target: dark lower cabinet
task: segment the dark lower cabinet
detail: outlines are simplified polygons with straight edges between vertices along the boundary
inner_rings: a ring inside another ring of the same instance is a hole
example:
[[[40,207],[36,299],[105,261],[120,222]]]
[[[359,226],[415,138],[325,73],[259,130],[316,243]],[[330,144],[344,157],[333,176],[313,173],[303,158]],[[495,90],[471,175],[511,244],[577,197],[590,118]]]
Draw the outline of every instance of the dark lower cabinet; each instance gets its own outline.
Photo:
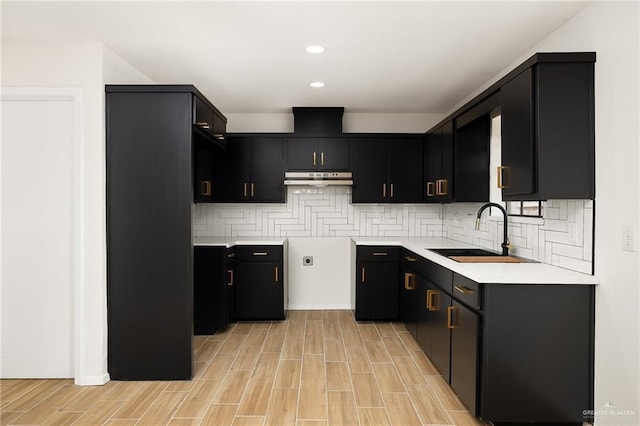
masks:
[[[449,381],[450,373],[450,351],[451,339],[450,330],[448,324],[449,307],[451,302],[451,297],[443,290],[432,282],[422,276],[420,286],[424,291],[424,298],[425,302],[420,308],[422,312],[420,316],[421,320],[418,325],[418,342],[445,379]]]
[[[223,246],[194,246],[194,334],[199,335],[209,335],[225,328],[233,321],[235,308],[234,303],[233,272],[228,261],[228,249]]]
[[[479,314],[454,299],[449,310],[449,327],[451,327],[451,351],[450,374],[450,385],[461,400],[473,415],[477,415],[477,397],[479,340],[480,336],[479,332],[480,322]]]
[[[400,285],[399,306],[398,319],[402,321],[409,332],[417,340],[418,315],[419,305],[422,299],[419,297],[418,280],[418,274],[410,267],[411,263],[417,259],[409,253],[403,253],[402,260]]]
[[[374,246],[357,246],[355,289],[355,320],[396,320],[398,316],[399,291],[398,287],[399,267],[399,247]]]
[[[238,320],[283,320],[285,316],[284,306],[285,298],[285,273],[283,265],[283,246],[240,246],[236,248],[235,278],[236,304],[236,315]]]

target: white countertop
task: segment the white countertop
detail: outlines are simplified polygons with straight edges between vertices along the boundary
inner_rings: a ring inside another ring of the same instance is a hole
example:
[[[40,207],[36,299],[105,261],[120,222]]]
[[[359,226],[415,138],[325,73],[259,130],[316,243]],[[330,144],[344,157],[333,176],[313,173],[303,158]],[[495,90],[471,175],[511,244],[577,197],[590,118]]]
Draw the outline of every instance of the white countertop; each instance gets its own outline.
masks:
[[[233,246],[244,245],[284,245],[286,238],[274,237],[265,237],[267,238],[255,237],[246,238],[240,237],[201,237],[194,237],[193,244],[195,246],[223,246],[228,248]]]
[[[351,239],[358,245],[394,245],[401,246],[423,257],[479,283],[516,284],[575,284],[596,285],[599,281],[597,277],[542,263],[533,262],[517,263],[460,263],[428,250],[436,248],[457,248],[474,247],[472,245],[442,238],[355,237]]]

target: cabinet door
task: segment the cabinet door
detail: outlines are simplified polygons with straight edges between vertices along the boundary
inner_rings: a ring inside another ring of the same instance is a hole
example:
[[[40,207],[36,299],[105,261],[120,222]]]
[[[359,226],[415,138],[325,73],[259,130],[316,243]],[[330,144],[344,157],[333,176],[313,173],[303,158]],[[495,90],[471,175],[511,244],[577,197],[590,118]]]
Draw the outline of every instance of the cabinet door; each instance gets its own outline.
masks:
[[[235,252],[233,248],[226,250],[226,289],[225,294],[226,302],[225,307],[227,315],[227,324],[229,324],[236,321],[237,316],[236,311],[236,272],[234,258],[235,260]]]
[[[422,138],[394,138],[389,141],[389,152],[388,161],[389,167],[388,196],[388,201],[400,203],[411,203],[423,201],[423,147]]]
[[[406,328],[417,341],[418,316],[422,298],[420,297],[418,287],[418,274],[407,266],[403,266],[400,285],[399,306],[399,319],[404,323]]]
[[[479,315],[465,307],[455,300],[453,300],[451,310],[452,309],[450,322],[452,327],[451,338],[451,361],[450,382],[452,387],[461,400],[471,413],[475,416],[477,409],[476,403],[477,389],[478,355],[479,323]]]
[[[436,194],[439,201],[451,201],[454,197],[453,188],[454,190],[454,139],[453,122],[449,121],[442,127],[442,131],[440,143],[440,151],[441,171],[439,179],[436,182]]]
[[[424,176],[425,186],[424,191],[425,201],[430,202],[438,202],[439,200],[436,194],[436,181],[440,179],[442,166],[441,161],[441,146],[442,130],[439,128],[428,134],[425,139],[424,146]]]
[[[194,149],[195,163],[195,168],[194,172],[195,176],[194,181],[194,202],[198,203],[209,202],[213,200],[212,193],[213,195],[213,154],[213,148],[198,146],[197,143]]]
[[[429,287],[429,283],[423,276],[418,274],[417,276],[416,293],[416,340],[419,345],[427,356],[431,357],[432,349],[432,334],[430,321],[429,302],[428,296],[432,295],[428,291]]]
[[[283,272],[281,262],[239,262],[237,270],[237,283],[236,287],[238,303],[238,318],[242,320],[284,320]]]
[[[398,313],[398,296],[399,298],[398,285],[399,268],[397,262],[358,262],[356,282],[356,310],[355,314],[356,320],[393,320],[397,319]]]
[[[228,137],[225,149],[216,156],[215,163],[215,178],[213,184],[213,200],[219,202],[236,202],[243,201],[248,193],[249,177],[249,142],[247,138],[239,137]]]
[[[225,277],[225,261],[226,251],[224,247],[195,246],[194,251],[194,334],[199,335],[205,335],[214,334],[215,330],[226,328],[228,318],[226,298],[227,284]]]
[[[456,128],[455,147],[455,202],[484,202],[489,201],[489,149],[491,120],[489,115],[484,115],[457,129]]]
[[[502,164],[501,175],[503,199],[513,196],[531,194],[535,192],[534,180],[535,154],[533,123],[534,102],[532,69],[529,68],[503,86],[500,91],[501,95],[501,160]]]
[[[251,154],[250,171],[251,177],[248,190],[248,199],[257,202],[284,202],[284,177],[282,163],[282,137],[250,138]]]
[[[323,170],[340,171],[349,170],[349,148],[348,139],[344,138],[318,138],[318,154],[318,169]]]
[[[320,162],[319,155],[317,151],[317,138],[288,138],[287,142],[288,154],[288,159],[287,170],[297,171],[296,170],[302,171],[315,170]]]
[[[427,294],[426,296],[429,306],[427,310],[427,328],[431,334],[431,352],[428,354],[434,364],[446,380],[449,381],[450,375],[450,350],[451,334],[448,325],[448,309],[451,304],[451,297],[437,286],[427,280]]]
[[[352,191],[352,202],[356,203],[361,202],[386,202],[389,189],[387,183],[387,141],[383,139],[370,139],[354,139],[353,141],[355,154],[353,176],[354,181]]]

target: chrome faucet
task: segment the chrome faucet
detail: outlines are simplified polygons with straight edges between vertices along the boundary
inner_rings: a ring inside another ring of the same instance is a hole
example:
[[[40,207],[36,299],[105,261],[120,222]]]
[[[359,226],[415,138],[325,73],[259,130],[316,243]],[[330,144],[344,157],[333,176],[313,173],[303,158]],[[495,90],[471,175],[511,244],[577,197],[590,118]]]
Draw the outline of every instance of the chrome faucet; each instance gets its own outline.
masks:
[[[478,212],[475,227],[477,231],[480,227],[480,219],[483,212],[486,208],[491,207],[497,207],[502,213],[504,218],[504,222],[503,241],[501,245],[502,249],[502,256],[508,256],[509,247],[509,243],[507,233],[508,226],[507,219],[507,213],[505,209],[499,204],[495,203],[487,203],[480,208]]]

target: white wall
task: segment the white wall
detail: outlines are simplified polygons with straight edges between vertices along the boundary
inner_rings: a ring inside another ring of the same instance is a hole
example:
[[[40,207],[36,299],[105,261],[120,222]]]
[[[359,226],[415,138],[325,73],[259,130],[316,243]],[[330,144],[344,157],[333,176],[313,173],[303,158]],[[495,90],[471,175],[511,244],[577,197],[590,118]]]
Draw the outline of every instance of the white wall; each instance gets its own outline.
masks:
[[[358,113],[345,111],[343,118],[343,133],[424,133],[439,121],[444,118],[444,114],[420,114],[416,113],[396,114],[372,113]],[[294,129],[294,118],[292,112],[282,113],[256,114],[224,113],[228,120],[227,131],[233,133],[251,132],[274,133],[292,133]]]
[[[82,104],[81,117],[77,125],[82,138],[77,156],[81,183],[80,212],[74,231],[80,236],[79,291],[76,295],[75,312],[76,341],[75,380],[77,384],[101,384],[108,380],[107,367],[106,281],[105,176],[104,99],[105,76],[111,82],[145,83],[150,81],[100,44],[90,41],[85,42],[47,43],[2,43],[2,87],[73,87],[79,90]]]
[[[640,223],[640,181],[639,174],[640,154],[639,105],[640,93],[639,74],[640,7],[637,2],[597,2],[589,4],[576,16],[505,69],[503,75],[536,52],[555,51],[594,51],[598,54],[595,70],[596,189],[595,212],[595,272],[601,283],[596,290],[595,395],[596,424],[640,424],[640,355],[639,346],[640,264],[636,240],[636,252],[622,251],[622,227],[633,226],[637,230]],[[496,77],[475,93],[478,93],[500,77]]]

